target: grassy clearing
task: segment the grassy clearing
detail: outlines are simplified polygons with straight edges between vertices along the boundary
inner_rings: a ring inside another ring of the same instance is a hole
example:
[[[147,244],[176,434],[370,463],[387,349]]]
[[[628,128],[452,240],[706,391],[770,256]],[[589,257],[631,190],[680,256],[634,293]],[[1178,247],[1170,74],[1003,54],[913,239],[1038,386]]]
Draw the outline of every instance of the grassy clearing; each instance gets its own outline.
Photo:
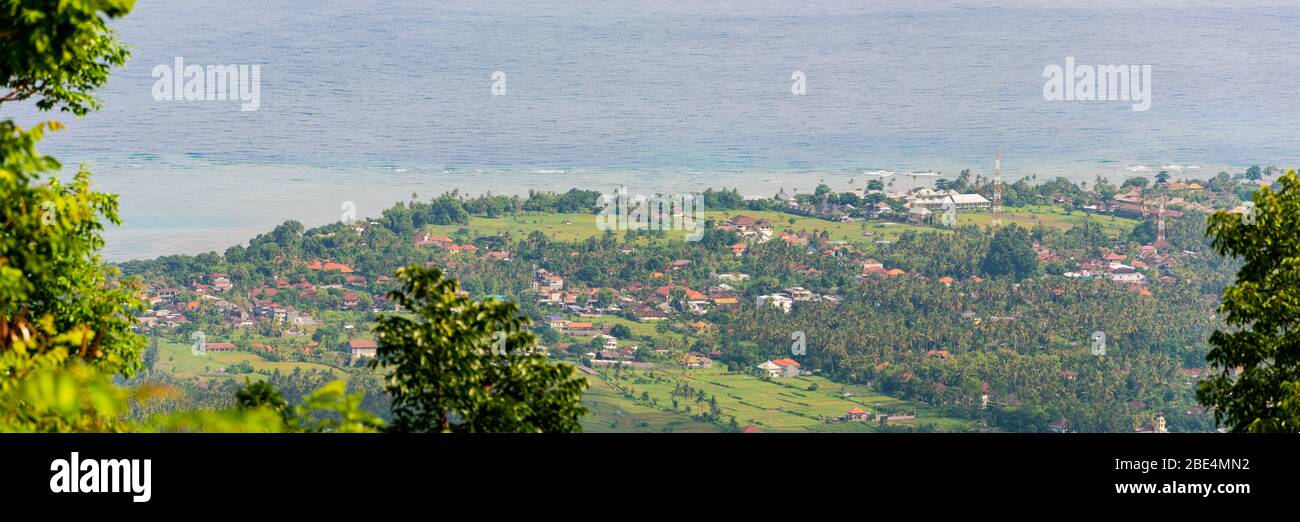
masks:
[[[244,376],[256,380],[263,377],[258,374],[232,374],[217,371],[231,365],[243,362],[250,364],[255,370],[271,372],[278,370],[283,373],[292,372],[296,367],[305,371],[316,369],[329,372],[340,378],[347,378],[347,373],[337,368],[314,363],[283,361],[276,362],[268,361],[256,354],[245,352],[210,352],[204,355],[193,354],[191,345],[177,342],[160,340],[158,361],[154,364],[157,370],[182,378],[205,377],[233,377],[241,380]]]
[[[1127,235],[1140,222],[1137,220],[1118,217],[1111,215],[1099,215],[1078,211],[1067,214],[1061,207],[1052,205],[1031,205],[1023,207],[1004,207],[1003,224],[1015,223],[1030,229],[1039,224],[1060,229],[1068,229],[1090,221],[1098,223],[1108,235]],[[980,226],[989,226],[992,222],[992,215],[989,211],[973,212],[964,212],[958,211],[958,221],[959,225],[974,224]]]
[[[653,337],[660,336],[656,330],[656,323],[645,323],[636,321],[613,315],[606,315],[596,318],[577,318],[574,320],[583,321],[589,321],[596,325],[606,324],[615,325],[623,325],[628,327],[634,336],[648,336]]]
[[[674,398],[678,401],[677,412],[690,415],[708,410],[707,397],[715,397],[724,420],[734,416],[740,426],[753,424],[767,431],[784,432],[819,431],[875,431],[878,425],[874,422],[827,424],[824,420],[843,415],[851,408],[858,407],[874,413],[916,412],[918,418],[916,422],[934,424],[939,431],[955,431],[971,428],[973,423],[965,420],[941,417],[932,409],[923,405],[882,395],[861,387],[846,387],[822,377],[813,376],[788,378],[766,381],[748,374],[730,373],[722,368],[696,370],[674,369],[660,369],[644,371],[626,371],[616,376],[606,373],[611,382],[639,397],[644,393],[657,402],[658,408],[671,410]],[[672,391],[679,382],[705,392],[706,401],[697,403],[692,399],[672,396]],[[846,390],[854,394],[850,397],[842,396]]]
[[[474,236],[495,236],[507,233],[517,239],[523,239],[533,231],[541,231],[550,239],[558,241],[579,241],[603,235],[603,231],[597,228],[594,214],[584,213],[524,213],[517,219],[513,216],[507,216],[492,218],[473,216],[467,226],[453,225],[437,225],[428,227],[436,235],[452,235],[462,228],[466,228],[472,231]]]
[[[579,213],[524,213],[517,219],[512,216],[492,218],[472,217],[468,226],[448,225],[429,227],[433,233],[450,236],[461,228],[467,228],[476,236],[494,236],[507,232],[516,238],[523,238],[534,231],[541,231],[550,239],[562,241],[579,241],[603,235],[603,231],[596,227],[595,214]],[[728,211],[705,211],[705,217],[720,223],[734,215],[748,215],[769,220],[776,231],[826,231],[831,239],[859,244],[867,244],[879,240],[893,241],[906,231],[946,231],[929,226],[878,221],[835,222],[817,218],[797,216],[775,211],[732,210]],[[1079,210],[1068,214],[1057,205],[1031,205],[1023,207],[1006,207],[1004,214],[1004,223],[1015,223],[1031,228],[1037,224],[1063,229],[1067,229],[1090,220],[1100,224],[1107,233],[1113,235],[1126,235],[1138,224],[1137,220],[1105,215],[1093,215]],[[958,224],[991,225],[992,215],[989,211],[958,212]]]

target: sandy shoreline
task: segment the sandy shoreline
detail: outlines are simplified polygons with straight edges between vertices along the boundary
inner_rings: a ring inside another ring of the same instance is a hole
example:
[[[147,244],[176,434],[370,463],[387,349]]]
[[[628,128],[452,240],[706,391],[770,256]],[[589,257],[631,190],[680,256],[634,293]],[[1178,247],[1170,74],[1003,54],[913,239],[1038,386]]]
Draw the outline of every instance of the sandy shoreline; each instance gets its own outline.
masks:
[[[284,165],[227,165],[191,160],[174,162],[128,161],[91,163],[97,189],[119,194],[124,225],[107,230],[104,257],[111,261],[152,258],[163,255],[221,252],[292,218],[312,227],[341,220],[345,202],[355,205],[357,217],[374,217],[398,201],[409,201],[413,193],[423,200],[453,190],[472,195],[488,193],[525,196],[531,190],[564,192],[572,188],[609,192],[624,184],[633,194],[665,194],[698,192],[708,188],[736,188],[745,196],[771,196],[782,190],[791,193],[810,192],[823,182],[838,191],[860,188],[870,179],[881,179],[879,171],[895,171],[893,191],[931,185],[936,178],[955,179],[961,168],[939,169],[940,175],[913,175],[914,170],[895,168],[796,170],[703,171],[686,169],[654,172],[541,167],[507,170],[422,168],[395,165],[337,168]],[[1127,163],[1037,175],[1040,182],[1058,175],[1091,183],[1100,174],[1116,184],[1131,176],[1153,176],[1164,165],[1152,164],[1142,171]],[[1008,183],[1030,175],[1027,168],[1004,157],[1003,176]],[[1169,172],[1174,179],[1212,176],[1223,167],[1203,167]],[[992,177],[992,160],[987,166],[971,167],[973,174]]]

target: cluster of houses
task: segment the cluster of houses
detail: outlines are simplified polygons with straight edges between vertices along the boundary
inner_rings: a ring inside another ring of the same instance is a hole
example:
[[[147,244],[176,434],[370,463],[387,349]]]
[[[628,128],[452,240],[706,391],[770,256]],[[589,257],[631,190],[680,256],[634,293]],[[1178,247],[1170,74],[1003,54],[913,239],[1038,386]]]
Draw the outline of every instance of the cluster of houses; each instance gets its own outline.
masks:
[[[611,336],[602,334],[594,337],[601,340],[603,345],[600,350],[586,353],[584,359],[588,366],[592,368],[606,366],[620,366],[632,369],[650,369],[654,367],[653,363],[638,361],[639,346],[618,346],[617,339]]]
[[[1190,252],[1174,251],[1166,241],[1158,240],[1154,244],[1142,245],[1134,255],[1125,254],[1116,249],[1102,248],[1095,257],[1078,261],[1077,268],[1062,274],[1066,277],[1084,280],[1104,279],[1129,286],[1133,290],[1144,295],[1151,295],[1146,286],[1151,280],[1150,273],[1162,284],[1172,284],[1176,282],[1176,276],[1172,268],[1180,263],[1182,258],[1197,255]],[[1040,261],[1063,261],[1060,257],[1046,249],[1036,247]]]
[[[559,314],[553,314],[548,316],[546,322],[549,327],[558,331],[564,334],[578,336],[608,336],[613,327],[608,324],[597,324],[587,321],[572,321]]]
[[[586,318],[597,318],[606,315],[622,315],[639,322],[655,322],[668,320],[671,315],[681,312],[701,316],[714,309],[729,310],[738,307],[740,294],[736,288],[724,282],[710,285],[702,291],[672,283],[654,286],[635,281],[619,287],[576,289],[565,289],[565,279],[544,269],[537,269],[531,286],[537,295],[537,304],[562,309],[577,317]],[[731,278],[748,278],[747,274],[725,274]],[[602,303],[602,295],[609,295],[611,299]]]
[[[790,358],[781,358],[783,359],[770,360],[763,362],[755,367],[765,375],[771,378],[777,378],[792,377],[801,375],[800,363]]]
[[[859,407],[853,407],[840,416],[826,419],[826,423],[865,422],[869,422],[874,420],[878,420],[881,426],[891,425],[913,421],[917,418],[913,413],[898,414],[885,414],[877,415],[867,411]]]
[[[759,308],[770,306],[777,308],[788,314],[792,309],[795,303],[820,302],[838,303],[842,300],[839,296],[828,294],[817,294],[802,287],[791,287],[775,293],[757,296],[756,303]]]
[[[152,289],[146,301],[153,309],[141,317],[142,326],[147,329],[158,327],[175,327],[190,322],[189,314],[204,309],[215,308],[223,314],[227,325],[242,327],[255,325],[261,320],[298,328],[316,325],[317,321],[310,314],[291,305],[277,303],[276,298],[288,291],[303,299],[316,299],[318,290],[337,289],[342,309],[356,309],[361,303],[360,295],[348,287],[366,287],[372,282],[346,265],[333,262],[312,261],[306,265],[309,269],[339,272],[344,275],[344,283],[315,285],[305,280],[293,282],[277,277],[272,283],[249,289],[241,296],[245,299],[235,299],[234,286],[227,274],[221,273],[207,274],[202,281],[192,280],[185,288],[161,287]],[[395,304],[390,307],[386,297],[376,296],[373,300],[379,312],[383,307],[398,308]],[[389,276],[379,276],[373,283],[380,285],[390,284],[392,280]],[[188,301],[178,300],[183,295],[187,296]]]
[[[947,210],[968,212],[991,209],[992,203],[986,198],[978,194],[962,194],[952,190],[942,191],[924,188],[905,195],[907,214],[907,220],[916,223],[932,223]]]
[[[1163,211],[1166,218],[1177,218],[1182,216],[1184,212],[1170,207],[1176,207],[1187,210],[1194,210],[1207,213],[1215,210],[1209,205],[1188,200],[1182,197],[1164,198],[1158,200],[1144,197],[1140,187],[1132,187],[1126,192],[1117,194],[1108,201],[1100,202],[1084,207],[1087,211],[1110,213],[1117,216],[1135,219],[1142,219],[1159,213],[1161,205],[1165,207]],[[1185,191],[1196,192],[1200,191],[1204,188],[1197,183],[1172,182],[1165,185],[1169,191]]]
[[[445,235],[437,235],[431,232],[424,231],[416,234],[414,242],[415,246],[443,249],[450,254],[465,254],[474,255],[481,250],[473,244],[457,244],[455,240]],[[483,252],[482,258],[500,261],[510,261],[511,257],[510,252],[503,250]]]
[[[761,243],[771,240],[773,235],[773,227],[768,220],[745,215],[738,215],[729,218],[726,223],[718,226],[718,230],[735,232],[747,241]],[[733,245],[733,253],[736,253],[737,247]],[[743,246],[738,250],[743,253]]]

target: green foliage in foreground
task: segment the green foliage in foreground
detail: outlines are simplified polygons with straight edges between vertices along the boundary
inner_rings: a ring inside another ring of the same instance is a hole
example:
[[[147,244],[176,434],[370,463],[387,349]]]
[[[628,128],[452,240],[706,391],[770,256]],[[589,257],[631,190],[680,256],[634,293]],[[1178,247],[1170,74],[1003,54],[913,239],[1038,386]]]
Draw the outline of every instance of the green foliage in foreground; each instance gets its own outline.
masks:
[[[11,121],[0,122],[0,208],[3,212],[3,231],[0,235],[0,391],[12,386],[27,373],[80,360],[106,372],[131,376],[139,369],[144,340],[130,331],[136,320],[130,311],[144,307],[132,288],[118,280],[116,270],[104,264],[96,253],[103,245],[101,219],[118,224],[116,196],[91,192],[89,174],[81,170],[69,185],[52,178],[41,184],[41,175],[58,168],[58,162],[34,150],[45,129],[59,127],[41,125],[27,132],[17,128]]]
[[[104,221],[119,224],[116,196],[92,191],[88,172],[82,171],[66,186],[53,176],[61,164],[35,150],[45,131],[62,128],[57,121],[22,130],[11,120],[0,121],[0,304],[0,431],[43,432],[89,431],[352,432],[378,431],[381,421],[361,408],[362,394],[346,395],[344,382],[331,382],[291,406],[278,391],[263,383],[250,384],[237,393],[235,409],[199,410],[152,416],[137,423],[127,419],[132,406],[176,392],[174,387],[141,385],[126,389],[113,383],[114,376],[133,377],[143,366],[144,338],[131,332],[142,304],[135,290],[99,258]],[[31,99],[42,110],[60,109],[80,116],[99,107],[91,92],[106,82],[111,68],[124,64],[128,54],[105,21],[127,14],[134,0],[0,0],[0,104]],[[566,378],[572,369],[547,365],[534,356],[510,354],[481,368],[472,364],[443,369],[433,375],[397,373],[413,382],[446,381],[446,389],[462,393],[426,399],[407,387],[401,396],[415,405],[454,403],[442,412],[458,416],[457,425],[479,430],[572,430],[581,409],[575,409],[583,383]],[[446,336],[451,344],[478,337],[477,326],[501,324],[517,332],[511,342],[519,347],[531,343],[531,337],[520,333],[512,309],[458,302],[459,309],[490,313],[489,322],[444,324],[429,334]],[[452,296],[430,294],[418,279],[409,279],[423,301],[444,302]],[[456,287],[438,278],[437,289]],[[404,345],[388,343],[389,356]],[[479,391],[463,386],[485,386]]]
[[[549,363],[545,357],[531,352],[536,340],[526,329],[528,317],[517,315],[517,304],[493,300],[477,301],[457,295],[458,282],[445,277],[441,270],[411,265],[396,272],[401,285],[388,296],[412,314],[406,315],[385,315],[376,320],[379,346],[373,366],[389,371],[387,389],[393,400],[394,427],[400,431],[439,432],[580,432],[579,418],[585,411],[580,402],[585,380],[576,376],[573,366]]]
[[[43,110],[60,109],[80,116],[100,106],[90,92],[106,83],[112,67],[124,65],[130,53],[107,26],[107,20],[124,16],[132,9],[135,0],[0,0],[0,103],[35,99],[37,107]]]
[[[120,428],[114,416],[126,399],[107,387],[108,375],[132,376],[140,367],[144,340],[130,331],[135,322],[132,312],[143,307],[134,290],[117,279],[117,273],[98,258],[104,221],[118,223],[116,196],[92,192],[88,173],[81,171],[66,185],[52,175],[61,165],[53,158],[37,153],[36,146],[47,130],[59,130],[63,125],[52,121],[25,131],[8,118],[0,124],[0,429],[33,431],[112,430]],[[129,0],[86,0],[74,1],[6,0],[0,3],[0,104],[31,99],[42,110],[60,109],[80,115],[98,106],[90,92],[106,82],[109,69],[126,61],[126,49],[106,27],[105,19],[124,15],[133,3]]]
[[[102,372],[83,364],[75,364],[67,368],[40,370],[29,375],[12,389],[0,395],[0,432],[352,432],[374,432],[382,428],[382,421],[360,407],[361,394],[346,395],[344,381],[335,381],[306,396],[300,404],[290,406],[275,389],[261,382],[248,385],[237,393],[238,407],[225,410],[196,410],[150,417],[140,422],[129,421],[127,415],[132,404],[158,400],[177,393],[175,387],[146,385],[127,388],[118,386]]]
[[[306,396],[300,405],[290,405],[274,387],[260,381],[247,385],[236,394],[237,408],[230,410],[202,410],[185,412],[151,419],[141,428],[147,431],[251,432],[304,432],[315,433],[330,432],[355,433],[378,432],[383,426],[382,420],[361,408],[362,394],[345,394],[345,382],[335,381]]]
[[[1206,359],[1221,372],[1199,385],[1198,398],[1204,404],[1212,407],[1217,421],[1235,431],[1264,432],[1300,432],[1300,263],[1300,177],[1292,170],[1277,181],[1278,191],[1265,186],[1253,194],[1255,210],[1242,215],[1220,211],[1209,218],[1209,234],[1213,239],[1213,246],[1221,255],[1241,257],[1244,263],[1238,272],[1236,283],[1224,290],[1220,311],[1232,330],[1214,332],[1209,341],[1213,348]],[[1242,368],[1240,375],[1230,376],[1228,369]]]

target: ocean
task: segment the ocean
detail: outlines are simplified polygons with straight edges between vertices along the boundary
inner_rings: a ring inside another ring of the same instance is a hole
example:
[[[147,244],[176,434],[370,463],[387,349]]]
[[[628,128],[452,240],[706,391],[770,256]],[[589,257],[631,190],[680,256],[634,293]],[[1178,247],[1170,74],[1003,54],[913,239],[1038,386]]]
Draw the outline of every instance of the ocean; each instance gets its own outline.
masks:
[[[951,178],[964,168],[990,177],[995,149],[1002,151],[1004,179],[1064,176],[1079,182],[1169,172],[1177,179],[1260,165],[1295,166],[1300,162],[1300,42],[1295,38],[1300,2],[1194,1],[1130,2],[963,1],[789,2],[767,1],[379,1],[227,2],[139,2],[131,15],[113,24],[134,54],[101,92],[104,110],[81,119],[17,109],[20,123],[58,117],[70,128],[48,138],[42,149],[63,161],[69,173],[84,161],[100,189],[121,194],[124,224],[106,232],[108,260],[224,250],[291,218],[313,226],[341,219],[343,202],[354,202],[359,216],[376,216],[391,203],[457,189],[464,193],[526,194],[530,190],[612,190],[624,184],[634,193],[672,193],[735,186],[748,196],[811,190],[820,182],[842,190],[865,182],[866,172],[889,171],[905,185],[914,171],[937,171]],[[260,107],[242,112],[237,101],[155,101],[153,68],[179,58],[198,65],[260,65]],[[1053,101],[1044,98],[1044,69],[1069,59],[1080,64],[1150,66],[1151,109],[1137,112],[1128,101]],[[796,73],[803,73],[803,95],[794,94]]]

